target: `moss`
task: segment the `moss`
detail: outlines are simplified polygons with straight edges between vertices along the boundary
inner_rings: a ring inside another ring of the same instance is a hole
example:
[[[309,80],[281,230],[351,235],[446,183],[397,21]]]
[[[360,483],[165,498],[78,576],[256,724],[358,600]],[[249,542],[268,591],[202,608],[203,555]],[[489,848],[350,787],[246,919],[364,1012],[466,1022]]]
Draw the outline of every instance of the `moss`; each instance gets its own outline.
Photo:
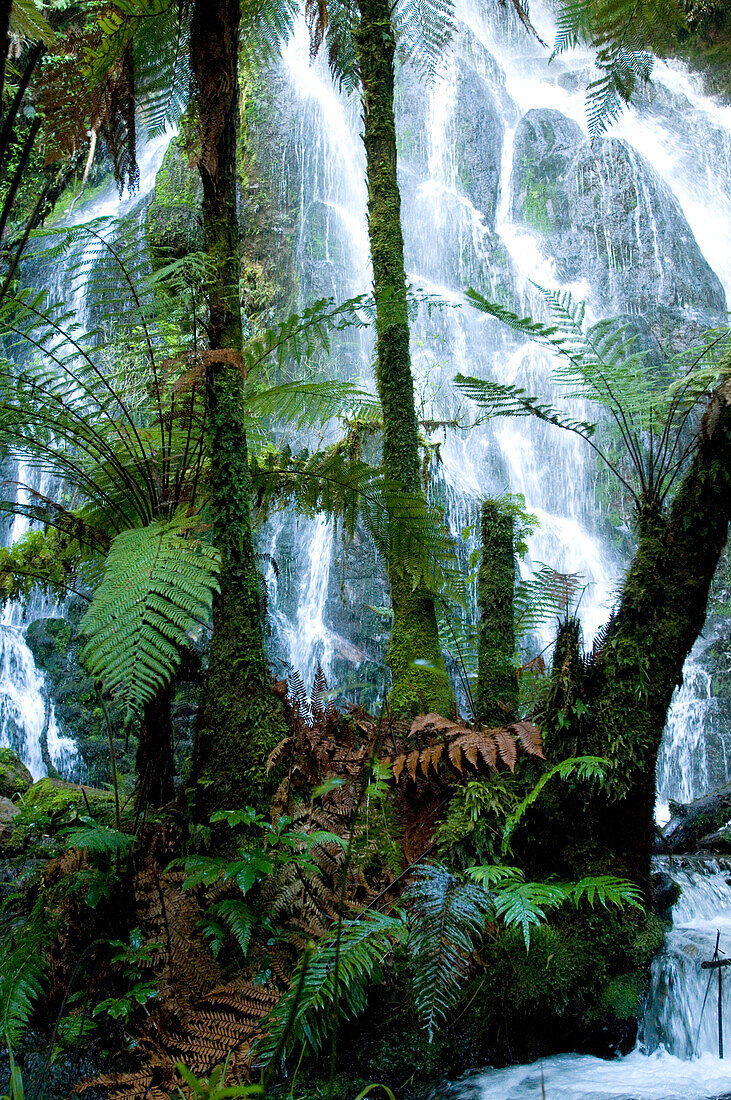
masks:
[[[518,699],[518,683],[513,662],[515,647],[513,596],[515,584],[514,516],[500,507],[499,502],[487,500],[483,503],[481,521],[482,559],[477,580],[477,594],[479,614],[478,655],[478,679],[475,697],[476,717],[483,721],[501,726],[514,715]]]
[[[391,587],[394,621],[386,658],[386,662],[391,672],[393,685],[389,697],[389,706],[394,717],[409,719],[420,713],[434,712],[448,716],[455,711],[454,697],[440,648],[436,616],[431,598],[420,590],[414,590],[410,578],[396,574],[391,570]]]
[[[146,216],[145,229],[153,260],[158,265],[180,258],[202,247],[202,233],[200,219],[201,188],[197,173],[190,167],[184,151],[182,139],[174,137],[168,148],[156,177],[153,195]]]
[[[410,339],[399,190],[394,105],[394,36],[388,0],[359,0],[360,23],[356,38],[356,52],[367,109],[364,113],[364,142],[366,151],[368,192],[368,224],[376,304],[376,382],[383,413],[383,469],[388,480],[415,494],[421,493],[419,441],[409,343]],[[387,659],[393,682],[388,704],[398,717],[409,717],[423,709],[451,714],[455,705],[441,652],[432,594],[421,587],[415,588],[393,546],[389,555],[389,575],[394,623]]]
[[[12,798],[19,793],[23,794],[32,786],[32,778],[17,754],[9,748],[0,748],[0,797]]]
[[[54,813],[74,808],[83,813],[88,813],[87,802],[90,807],[102,810],[112,806],[114,799],[113,793],[84,786],[84,787],[49,778],[44,778],[33,784],[23,799],[26,804],[50,813]]]

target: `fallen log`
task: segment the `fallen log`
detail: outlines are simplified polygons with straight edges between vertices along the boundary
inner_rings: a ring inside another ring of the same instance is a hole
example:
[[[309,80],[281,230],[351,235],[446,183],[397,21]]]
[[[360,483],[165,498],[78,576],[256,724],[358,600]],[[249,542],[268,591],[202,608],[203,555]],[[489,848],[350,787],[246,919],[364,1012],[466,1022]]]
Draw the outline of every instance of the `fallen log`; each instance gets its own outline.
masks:
[[[671,853],[684,853],[694,850],[707,836],[719,830],[731,820],[731,782],[687,804],[670,802],[671,818],[661,831],[660,847],[663,851]]]

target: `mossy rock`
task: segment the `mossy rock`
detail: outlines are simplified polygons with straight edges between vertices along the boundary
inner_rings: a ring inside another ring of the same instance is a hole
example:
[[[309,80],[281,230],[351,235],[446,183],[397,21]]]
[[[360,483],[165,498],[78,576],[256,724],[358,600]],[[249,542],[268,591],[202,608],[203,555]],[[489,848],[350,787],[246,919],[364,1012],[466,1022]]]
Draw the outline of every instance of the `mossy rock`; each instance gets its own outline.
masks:
[[[0,748],[0,797],[13,798],[16,794],[28,791],[33,786],[33,779],[31,774],[14,751],[8,748]]]
[[[153,195],[146,217],[146,236],[156,262],[161,263],[180,258],[203,247],[202,225],[200,210],[202,195],[202,188],[198,173],[189,164],[180,139],[176,138],[171,141],[156,177]]]
[[[111,806],[114,800],[114,793],[94,788],[66,782],[59,779],[43,778],[31,786],[24,798],[26,804],[51,813],[55,813],[75,808],[83,812],[88,812],[88,808],[102,810]]]

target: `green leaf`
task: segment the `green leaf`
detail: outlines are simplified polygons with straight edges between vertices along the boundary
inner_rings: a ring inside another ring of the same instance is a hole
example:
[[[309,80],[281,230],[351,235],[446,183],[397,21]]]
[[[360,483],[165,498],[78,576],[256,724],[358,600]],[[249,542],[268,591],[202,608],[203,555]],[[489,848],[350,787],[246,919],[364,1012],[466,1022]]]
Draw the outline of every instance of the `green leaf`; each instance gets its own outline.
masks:
[[[181,514],[170,521],[157,521],[145,527],[123,531],[114,538],[104,567],[104,577],[79,628],[88,639],[82,654],[92,674],[101,681],[104,689],[117,695],[130,717],[141,712],[145,705],[167,686],[179,664],[182,652],[190,646],[190,633],[208,622],[220,559],[216,550],[189,537],[190,520]]]

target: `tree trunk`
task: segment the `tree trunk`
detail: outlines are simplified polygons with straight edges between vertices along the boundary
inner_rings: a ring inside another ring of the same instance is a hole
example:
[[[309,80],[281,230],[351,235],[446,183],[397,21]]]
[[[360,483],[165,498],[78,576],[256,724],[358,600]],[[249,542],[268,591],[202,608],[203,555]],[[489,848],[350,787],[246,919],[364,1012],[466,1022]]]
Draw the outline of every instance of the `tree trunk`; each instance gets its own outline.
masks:
[[[368,224],[374,280],[377,342],[376,381],[383,412],[383,469],[387,478],[412,493],[420,493],[419,432],[415,409],[409,342],[409,328],[397,164],[394,106],[394,37],[388,0],[358,0],[360,22],[355,41],[362,88],[368,191]],[[387,660],[393,682],[389,700],[393,713],[406,718],[425,710],[448,714],[454,710],[454,700],[442,656],[432,594],[414,586],[394,553],[390,553],[388,567],[394,620]]]
[[[518,700],[518,683],[514,664],[515,644],[514,605],[515,572],[514,519],[494,499],[483,502],[481,517],[482,559],[477,580],[477,596],[479,616],[478,639],[478,678],[475,696],[475,716],[479,721],[502,726],[514,718]]]
[[[142,814],[147,807],[157,808],[170,802],[174,795],[174,735],[171,710],[174,687],[170,684],[165,690],[157,695],[145,708],[140,730],[136,762],[137,785],[134,805],[138,814]]]
[[[219,593],[214,601],[212,642],[206,684],[197,722],[194,764],[201,814],[215,807],[235,808],[246,803],[267,807],[271,790],[264,766],[268,753],[287,732],[281,701],[273,696],[263,641],[260,587],[251,527],[251,486],[242,395],[242,374],[228,355],[210,367],[207,390],[210,460],[210,504],[214,541],[223,556]],[[205,249],[213,272],[207,287],[209,347],[214,350],[242,348],[239,296],[238,227],[236,205],[236,146],[238,103],[238,40],[240,16],[239,0],[195,0],[191,30],[191,66],[196,83],[201,146],[199,170],[203,188],[203,224]]]
[[[610,621],[598,649],[578,676],[574,694],[564,692],[563,722],[556,721],[560,707],[548,706],[546,717],[546,742],[553,758],[570,748],[606,757],[612,765],[604,792],[591,799],[577,787],[571,808],[564,804],[555,807],[554,819],[564,823],[571,820],[572,837],[563,846],[562,859],[576,870],[598,861],[648,887],[654,836],[655,764],[674,688],[681,682],[684,662],[703,626],[711,583],[727,538],[731,509],[731,380],[726,380],[713,394],[700,426],[697,450],[666,515],[648,506],[639,517],[639,545],[623,587],[619,608]],[[566,674],[554,664],[554,690],[572,678],[567,657]],[[570,747],[567,741],[568,721],[573,707],[576,736]],[[555,863],[557,847],[555,832],[545,855]],[[576,698],[589,710],[576,720]]]

